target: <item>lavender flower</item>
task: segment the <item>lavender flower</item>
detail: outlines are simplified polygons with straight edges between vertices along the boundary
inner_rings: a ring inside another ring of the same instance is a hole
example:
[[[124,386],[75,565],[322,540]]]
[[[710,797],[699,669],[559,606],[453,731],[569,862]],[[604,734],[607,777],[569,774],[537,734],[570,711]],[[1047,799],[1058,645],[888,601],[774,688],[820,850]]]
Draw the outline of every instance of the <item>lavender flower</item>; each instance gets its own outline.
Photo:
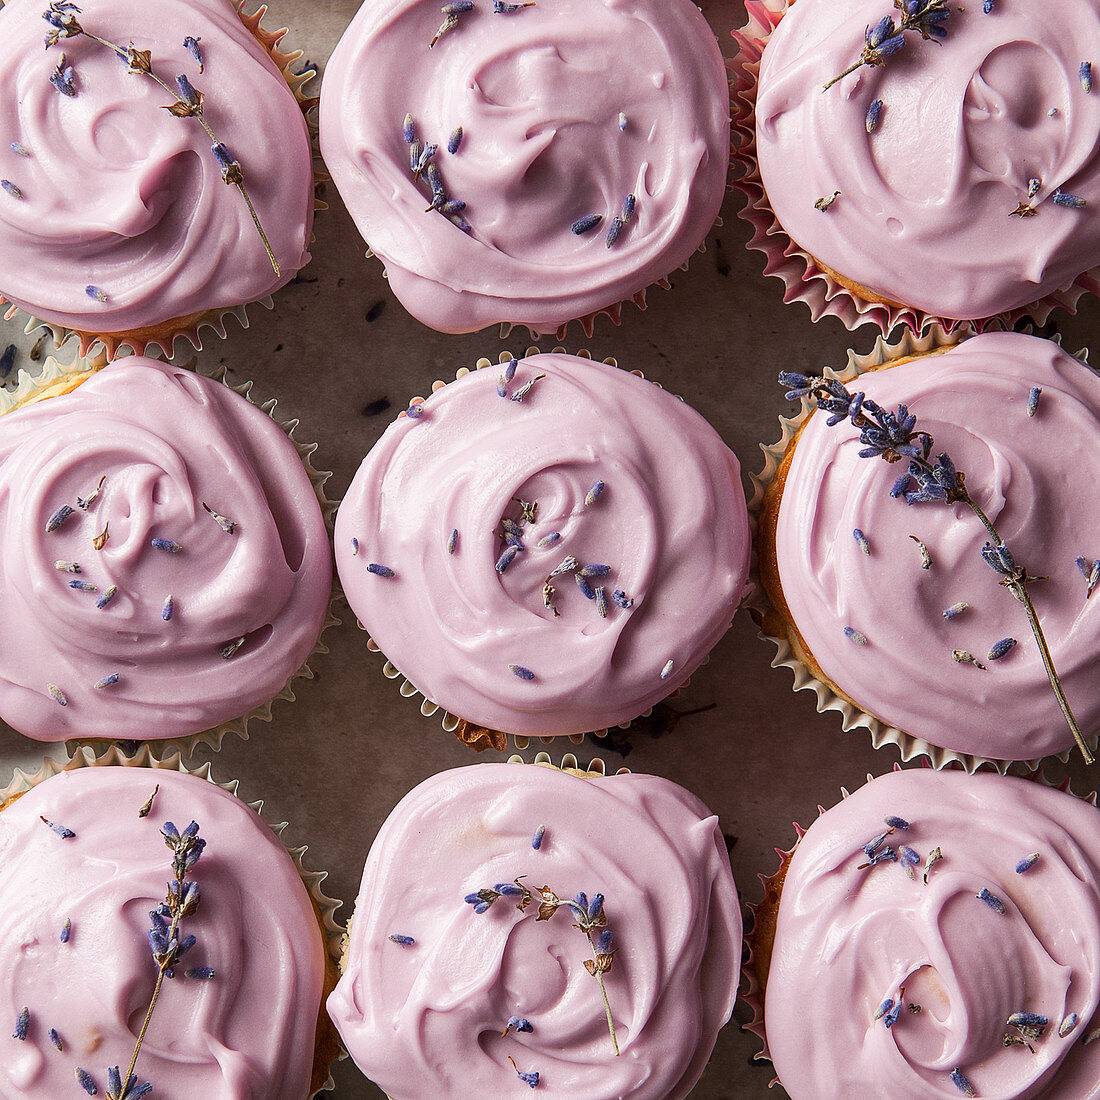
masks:
[[[1041,387],[1035,386],[1030,389],[1026,409],[1028,417],[1034,417],[1037,412],[1040,398],[1042,391]]]
[[[531,843],[532,849],[536,851],[540,850],[543,842],[546,830],[546,825],[539,825],[534,834]]]
[[[1091,94],[1092,88],[1092,62],[1082,61],[1079,67],[1079,79],[1084,91]]]
[[[521,679],[527,681],[531,681],[535,679],[535,675],[529,668],[513,663],[508,665],[509,670],[516,676]]]
[[[64,840],[76,838],[76,835],[74,831],[62,825],[57,824],[40,815],[40,820],[45,824],[57,835]]]
[[[950,1078],[960,1092],[966,1096],[972,1098],[977,1096],[976,1091],[971,1083],[962,1072],[960,1068],[956,1067],[950,1074]]]
[[[448,152],[453,155],[458,152],[463,140],[463,128],[459,126],[454,129],[449,137],[447,145]]]
[[[1030,870],[1040,858],[1040,854],[1036,852],[1025,857],[1018,862],[1015,868],[1016,874],[1023,874]]]
[[[869,134],[873,133],[878,127],[883,106],[883,100],[875,98],[869,106],[866,116],[865,122],[866,132]]]
[[[393,933],[388,936],[389,941],[395,944],[404,947],[414,946],[416,942],[412,936],[398,933]]]
[[[863,553],[869,556],[871,552],[870,544],[863,531],[859,528],[853,529],[853,538]]]
[[[385,578],[392,578],[396,576],[396,572],[391,568],[382,564],[372,562],[368,564],[367,571],[374,575]]]
[[[1056,189],[1052,197],[1054,203],[1060,206],[1079,209],[1084,208],[1087,204],[1087,200],[1083,197]]]
[[[26,1041],[30,1023],[30,1015],[29,1008],[25,1006],[19,1012],[12,1037],[20,1041]]]
[[[1015,647],[1018,643],[1016,639],[1008,637],[997,641],[990,650],[987,656],[988,660],[992,661],[1001,659]]]
[[[1006,913],[1006,909],[1001,899],[992,893],[984,886],[976,896],[977,899],[982,901],[992,910],[1002,915]]]
[[[77,1081],[87,1094],[93,1096],[98,1095],[98,1088],[94,1080],[88,1072],[80,1067],[75,1068],[75,1077]]]
[[[197,63],[200,76],[204,73],[204,57],[200,47],[201,37],[186,36],[182,44],[188,51]]]

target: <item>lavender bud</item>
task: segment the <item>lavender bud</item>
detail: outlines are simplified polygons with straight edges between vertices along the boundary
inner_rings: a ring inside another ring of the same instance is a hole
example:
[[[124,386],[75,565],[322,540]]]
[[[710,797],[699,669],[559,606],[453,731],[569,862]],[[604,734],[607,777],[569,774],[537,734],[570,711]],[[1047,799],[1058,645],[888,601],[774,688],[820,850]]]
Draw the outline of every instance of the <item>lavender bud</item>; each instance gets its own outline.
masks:
[[[530,670],[518,664],[509,664],[508,668],[514,675],[523,680],[530,681],[535,679],[535,674]]]

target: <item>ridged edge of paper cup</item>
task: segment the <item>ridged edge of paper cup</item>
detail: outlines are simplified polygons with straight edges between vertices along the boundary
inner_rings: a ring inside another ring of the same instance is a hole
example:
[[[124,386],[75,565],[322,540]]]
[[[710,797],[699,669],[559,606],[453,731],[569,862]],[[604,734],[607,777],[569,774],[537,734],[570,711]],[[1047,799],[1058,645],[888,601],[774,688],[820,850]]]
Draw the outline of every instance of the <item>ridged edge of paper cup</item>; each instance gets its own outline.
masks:
[[[785,874],[791,860],[808,828],[792,821],[795,843],[788,850],[777,846],[774,850],[779,859],[779,866],[773,874],[757,873],[762,896],[756,902],[746,901],[745,906],[752,919],[751,927],[747,923],[744,935],[745,962],[742,971],[747,980],[739,996],[752,1011],[752,1018],[741,1026],[741,1030],[753,1035],[761,1042],[761,1049],[752,1055],[752,1062],[771,1062],[765,1027],[765,990],[756,973],[754,939],[757,913],[767,900],[769,888],[776,889],[777,878]],[[1084,796],[1074,791],[1068,778],[1057,784],[1050,782],[1040,769],[1018,777],[1071,795],[1097,807],[1098,795],[1096,789]],[[850,796],[849,790],[840,786],[841,802]],[[896,762],[891,769],[895,772],[917,769],[906,769]],[[769,1084],[769,1088],[783,1084],[776,1075]],[[818,803],[818,819],[827,812],[827,808]],[[879,777],[867,772],[865,783],[869,783]],[[926,761],[920,766],[930,769],[930,764]],[[782,889],[780,885],[777,892],[781,900]]]
[[[318,637],[307,658],[274,696],[245,714],[206,730],[179,737],[143,739],[135,743],[153,747],[159,755],[177,752],[189,757],[201,744],[215,752],[219,751],[227,735],[234,734],[247,741],[249,737],[249,724],[254,721],[271,722],[273,703],[280,700],[295,702],[293,686],[296,680],[315,678],[309,662],[316,656],[327,654],[329,650],[323,639],[326,631],[342,622],[335,612],[342,593],[334,570],[332,588]],[[295,449],[316,495],[330,542],[333,534],[335,514],[338,502],[330,501],[325,492],[325,486],[333,473],[315,468],[311,458],[317,449],[317,443],[304,443],[293,436],[300,420],[293,418],[283,421],[274,414],[279,399],[273,397],[259,403],[252,395],[253,381],[233,385],[226,381],[226,366],[220,366],[209,370],[195,370],[198,375],[220,383],[262,411],[285,433]],[[66,366],[52,356],[47,358],[39,373],[33,375],[20,368],[16,387],[11,390],[0,389],[0,417],[10,412],[37,388],[58,381],[66,375],[89,370],[95,372],[108,365],[105,354],[101,351],[96,355],[85,358],[77,357]],[[74,737],[59,742],[37,742],[44,745],[64,744],[67,750],[86,745],[96,746],[129,744],[129,739],[114,740]]]
[[[631,774],[631,770],[623,765],[613,773],[608,773],[605,761],[600,757],[593,757],[587,766],[582,766],[574,753],[567,753],[562,756],[559,763],[555,763],[550,754],[540,750],[530,762],[516,753],[507,759],[508,764],[526,764],[551,768],[586,778],[604,778],[611,774]]]
[[[760,580],[758,534],[765,493],[770,486],[794,436],[813,411],[809,398],[803,398],[798,413],[779,416],[780,439],[772,444],[759,444],[765,461],[760,473],[749,474],[752,491],[749,507],[753,546],[750,574],[754,588],[744,603],[759,628],[758,634],[777,648],[770,665],[789,669],[793,675],[793,692],[812,691],[816,696],[818,713],[833,711],[840,714],[844,731],[865,727],[875,749],[895,744],[903,762],[924,755],[937,770],[955,762],[971,774],[985,764],[1004,774],[1012,763],[1021,764],[1034,772],[1042,759],[1056,758],[1065,763],[1073,749],[1026,761],[998,759],[956,752],[907,733],[841,698],[832,687],[818,679],[798,658],[789,638],[768,634],[763,625],[766,616],[777,615]],[[872,369],[902,357],[954,346],[975,333],[968,326],[949,331],[934,323],[919,336],[904,327],[898,340],[892,342],[879,335],[871,352],[862,356],[849,349],[847,363],[840,371],[825,367],[824,376],[847,382]],[[1099,737],[1095,733],[1088,742],[1095,747]]]
[[[900,323],[919,333],[932,324],[949,333],[964,326],[974,331],[1009,329],[1026,317],[1043,326],[1056,308],[1074,316],[1080,299],[1087,294],[1100,296],[1100,266],[1078,275],[1066,288],[1048,294],[1028,305],[972,321],[943,318],[918,309],[872,302],[859,298],[820,267],[812,255],[796,244],[781,226],[766,195],[757,160],[755,121],[758,78],[762,54],[772,33],[794,0],[745,0],[747,23],[732,34],[739,47],[737,56],[727,61],[731,86],[732,122],[732,161],[740,169],[733,185],[745,195],[745,202],[738,215],[753,229],[747,248],[765,255],[764,274],[781,280],[784,285],[783,303],[803,302],[809,309],[813,322],[832,315],[850,330],[871,322],[887,333]]]
[[[527,750],[535,741],[548,746],[566,739],[579,747],[589,734],[603,736],[607,731],[594,730],[579,734],[544,736],[525,735],[493,730],[468,722],[432,700],[404,675],[368,633],[367,650],[383,659],[383,675],[390,681],[400,680],[399,693],[406,699],[422,698],[419,708],[423,717],[431,717],[442,711],[441,722],[442,729],[479,753],[488,749],[500,752],[507,751],[510,739],[517,750]],[[462,366],[457,369],[454,382],[473,372],[505,365],[516,357],[510,352],[502,351],[495,363],[484,357],[477,359],[473,368]],[[593,359],[587,348],[568,353],[564,347],[556,346],[545,352],[534,346],[527,348],[522,358],[543,354],[571,354],[583,359]],[[615,728],[627,730],[635,719],[651,715],[652,705],[627,721],[619,723]],[[692,682],[689,676],[684,682],[666,696],[666,700],[675,699]],[[660,383],[647,379],[639,369],[628,372],[664,390]],[[450,384],[437,378],[429,392],[434,393]],[[409,400],[409,407],[423,403],[425,397],[417,395]],[[618,360],[609,356],[600,361],[618,369]],[[364,625],[356,618],[358,628],[366,632]],[[709,653],[699,665],[699,668],[709,660]],[[403,410],[396,419],[407,416]]]
[[[120,348],[128,348],[136,355],[162,355],[169,360],[174,359],[177,340],[184,340],[183,353],[203,351],[202,332],[209,328],[218,338],[227,339],[226,321],[235,317],[243,329],[249,329],[248,308],[253,305],[274,309],[271,294],[228,308],[215,308],[128,331],[101,333],[89,332],[41,319],[11,303],[3,316],[9,321],[21,314],[28,317],[23,332],[28,335],[38,330],[48,331],[56,350],[72,337],[77,337],[80,357],[88,357],[102,352],[109,361],[118,357]],[[301,49],[286,51],[281,46],[289,28],[268,31],[261,26],[269,7],[262,3],[251,15],[243,10],[249,0],[233,0],[238,17],[279,69],[305,117],[309,134],[313,166],[315,214],[327,210],[329,205],[320,197],[322,185],[328,181],[321,157],[317,122],[311,116],[319,101],[318,97],[306,94],[303,87],[319,75],[315,66],[296,74],[291,67],[305,55]],[[0,305],[8,302],[0,295]]]
[[[209,782],[228,792],[255,812],[276,837],[290,856],[310,896],[321,915],[325,940],[326,957],[336,966],[340,957],[340,948],[345,932],[334,916],[342,902],[325,894],[322,885],[328,875],[328,871],[313,871],[306,868],[305,861],[308,845],[291,847],[283,837],[290,824],[286,821],[272,823],[263,816],[264,800],[246,801],[238,794],[240,779],[221,781],[212,776],[212,764],[208,761],[194,768],[186,766],[178,752],[166,757],[157,757],[145,745],[133,756],[128,756],[114,745],[97,754],[89,747],[83,747],[66,760],[45,759],[37,771],[31,772],[16,767],[10,782],[0,793],[0,804],[25,793],[50,778],[67,771],[104,766],[120,766],[156,771],[172,771],[191,775]],[[312,1096],[335,1089],[335,1082],[330,1068],[328,1079]],[[347,1057],[341,1046],[336,1062]],[[323,998],[319,1008],[319,1016],[325,1012]]]

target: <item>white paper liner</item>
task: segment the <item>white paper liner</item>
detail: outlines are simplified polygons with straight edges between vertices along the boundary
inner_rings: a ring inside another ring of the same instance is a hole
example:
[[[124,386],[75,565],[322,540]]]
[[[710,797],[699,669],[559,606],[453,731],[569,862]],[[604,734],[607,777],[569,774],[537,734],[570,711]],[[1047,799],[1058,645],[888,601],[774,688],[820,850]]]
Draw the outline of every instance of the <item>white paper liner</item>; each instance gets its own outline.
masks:
[[[244,740],[249,740],[249,724],[253,721],[271,722],[273,705],[277,700],[294,701],[293,681],[315,677],[308,661],[315,656],[329,653],[322,637],[327,629],[340,623],[335,607],[342,594],[334,573],[333,586],[318,638],[307,659],[273,698],[244,714],[207,730],[180,737],[143,739],[140,743],[155,745],[160,753],[178,752],[186,756],[192,753],[201,745],[207,745],[213,751],[219,751],[226,736],[233,733]],[[296,450],[318,499],[327,532],[331,541],[337,503],[327,498],[324,488],[332,473],[314,467],[312,460],[317,444],[300,442],[293,434],[299,423],[296,417],[283,421],[275,417],[276,397],[259,403],[252,395],[252,380],[231,386],[226,380],[226,366],[195,371],[201,375],[222,383],[265,413],[284,431]],[[48,385],[68,374],[90,369],[100,370],[108,362],[102,349],[94,356],[83,359],[77,357],[69,365],[63,365],[54,357],[47,358],[39,373],[33,375],[20,368],[16,387],[11,390],[0,389],[0,417],[9,412],[38,387]],[[87,742],[101,746],[114,743],[101,738],[77,738],[69,738],[65,743],[68,752]],[[46,745],[58,742],[41,742]]]
[[[420,695],[420,713],[429,718],[442,711],[441,726],[446,733],[455,734],[463,719],[453,714],[430,699],[405,676],[368,634],[367,651],[382,657],[384,661],[382,672],[387,679],[400,682],[398,689],[403,698],[414,699]],[[505,733],[506,743],[499,751],[506,751],[508,738],[517,750],[525,750],[536,740],[543,744],[548,745],[567,740],[575,745],[581,745],[587,735],[583,734],[532,737],[505,731],[492,731]],[[501,366],[515,358],[509,351],[500,353],[496,364],[484,357],[477,360],[473,369],[480,370]],[[564,347],[554,346],[549,354],[574,354],[579,358],[592,359],[591,353],[586,349],[568,353]],[[631,719],[620,723],[616,728],[627,730],[632,721],[640,717],[647,717],[653,712],[650,706]],[[665,698],[674,699],[692,683],[690,677]],[[493,746],[483,743],[465,742],[479,753]],[[431,386],[431,394],[443,389],[448,383],[437,379]],[[546,353],[532,345],[525,352],[523,358]],[[462,366],[455,373],[456,381],[471,373],[470,368]],[[419,395],[410,399],[409,406],[423,403],[425,398]],[[610,366],[618,367],[618,361],[611,356],[601,361]],[[644,372],[634,369],[630,373],[645,380]],[[367,630],[361,622],[357,620],[358,629]],[[709,661],[709,655],[700,663],[700,667]],[[660,389],[665,388],[656,382],[650,382]],[[601,731],[588,731],[598,736]],[[407,414],[401,412],[398,418]]]
[[[737,57],[727,62],[731,80],[733,162],[741,170],[734,186],[744,193],[746,201],[738,215],[753,228],[748,247],[765,255],[764,274],[780,279],[784,285],[784,303],[804,302],[815,322],[826,316],[835,316],[850,330],[871,322],[887,333],[900,323],[918,332],[935,323],[948,334],[961,326],[974,330],[1009,329],[1025,316],[1044,326],[1053,310],[1060,308],[1073,315],[1082,296],[1089,294],[1100,296],[1100,266],[1081,274],[1066,287],[1025,306],[971,322],[943,318],[916,308],[869,302],[858,297],[820,268],[815,258],[791,239],[774,214],[762,183],[756,153],[755,113],[760,60],[769,38],[793,0],[745,0],[747,24],[732,33],[740,48]]]
[[[88,332],[38,318],[8,301],[0,294],[0,305],[9,304],[3,318],[10,321],[20,314],[27,317],[24,333],[29,334],[40,329],[48,332],[57,350],[74,335],[79,343],[78,355],[85,357],[102,353],[110,360],[118,357],[121,348],[129,348],[134,354],[174,358],[177,339],[183,341],[184,354],[203,350],[201,331],[209,329],[222,339],[227,338],[226,319],[234,316],[245,330],[249,327],[248,305],[260,305],[268,309],[274,309],[272,297],[268,295],[254,301],[227,308],[207,310],[184,318],[173,318],[130,333],[102,333]],[[318,75],[315,67],[296,74],[291,68],[304,55],[302,50],[285,51],[280,47],[289,28],[267,31],[261,25],[269,7],[262,3],[252,15],[243,11],[248,0],[234,0],[240,20],[269,54],[285,79],[306,119],[309,131],[314,164],[314,210],[319,213],[329,207],[319,196],[319,188],[328,178],[321,159],[317,122],[311,116],[319,102],[318,98],[305,93],[304,86]]]
[[[70,759],[58,761],[46,757],[37,772],[29,773],[17,768],[10,782],[0,793],[0,803],[28,791],[61,772],[90,767],[119,766],[179,772],[199,777],[238,797],[239,780],[219,781],[212,776],[210,761],[192,769],[185,766],[179,753],[158,758],[145,745],[132,757],[128,757],[114,745],[97,755],[90,747],[79,748]],[[309,846],[291,847],[283,837],[289,822],[269,822],[263,816],[263,799],[244,803],[258,814],[287,850],[322,918],[328,956],[334,964],[338,963],[345,931],[335,919],[335,913],[342,902],[325,894],[322,885],[328,875],[328,871],[311,871],[306,868],[304,861]],[[330,1071],[327,1081],[313,1096],[335,1089],[335,1082]],[[345,1059],[347,1054],[341,1049],[337,1061]],[[323,1002],[318,1011],[324,1012]]]
[[[984,764],[991,766],[1003,774],[1012,763],[1020,763],[1034,771],[1044,757],[1023,761],[1002,760],[962,753],[935,745],[885,722],[838,696],[834,689],[814,676],[798,658],[788,637],[775,637],[760,627],[759,636],[773,643],[777,651],[771,666],[791,669],[794,678],[793,691],[813,691],[817,698],[817,712],[835,711],[840,714],[844,731],[863,726],[869,733],[873,747],[877,749],[889,744],[896,745],[904,762],[924,754],[937,769],[955,762],[971,773]],[[750,571],[754,584],[746,605],[757,623],[762,624],[766,616],[777,614],[760,582],[758,547],[759,523],[766,491],[773,480],[795,434],[814,409],[808,398],[803,398],[798,412],[792,416],[779,416],[781,435],[776,443],[760,445],[764,456],[764,467],[758,474],[749,474],[753,490],[749,506],[753,545]],[[870,370],[903,357],[952,346],[975,334],[970,327],[959,327],[950,333],[934,322],[919,337],[906,327],[897,341],[890,342],[880,335],[870,353],[862,356],[849,349],[847,365],[839,372],[827,367],[823,376],[847,382]],[[1073,749],[1068,749],[1055,757],[1065,763]],[[1087,741],[1095,750],[1099,737],[1094,733]]]
[[[797,838],[789,849],[775,848],[780,866],[772,875],[757,874],[763,894],[760,901],[744,903],[753,920],[746,927],[744,938],[745,962],[742,969],[745,980],[739,993],[740,997],[752,1011],[752,1018],[740,1027],[753,1035],[761,1042],[761,1049],[753,1054],[753,1061],[771,1062],[765,1028],[765,991],[756,973],[754,939],[757,912],[765,900],[768,889],[780,873],[784,871],[807,830],[797,822],[791,822]],[[1058,784],[1051,783],[1040,770],[1023,777],[1082,799],[1095,807],[1099,804],[1097,792],[1093,791],[1086,795],[1079,795],[1074,792],[1068,778]],[[848,798],[850,793],[843,785],[840,789],[842,800]],[[783,1083],[775,1076],[769,1084],[769,1088]],[[827,811],[820,803],[817,808],[819,817]],[[894,772],[905,770],[896,762],[893,767]],[[868,772],[866,778],[868,783],[877,777]],[[926,768],[931,766],[926,760],[921,765]]]

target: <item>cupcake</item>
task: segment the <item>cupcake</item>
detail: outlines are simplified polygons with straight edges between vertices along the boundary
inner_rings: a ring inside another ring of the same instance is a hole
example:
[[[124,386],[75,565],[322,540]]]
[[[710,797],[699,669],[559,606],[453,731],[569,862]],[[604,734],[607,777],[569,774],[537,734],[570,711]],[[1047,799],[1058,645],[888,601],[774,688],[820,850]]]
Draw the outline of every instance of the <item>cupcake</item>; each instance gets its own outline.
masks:
[[[533,354],[497,368],[467,372],[397,418],[366,457],[341,504],[336,523],[337,569],[350,606],[381,651],[425,697],[466,722],[487,731],[533,736],[578,735],[632,719],[682,685],[726,631],[745,588],[749,550],[748,519],[736,458],[702,416],[659,387],[614,366],[564,354]]]
[[[11,1022],[0,1062],[0,1093],[15,1100],[84,1095],[169,1098],[224,1096],[270,1100],[302,1100],[323,1086],[337,1048],[322,1007],[329,966],[322,912],[289,852],[256,813],[226,790],[198,776],[172,770],[99,766],[61,772],[6,802],[0,815],[0,919],[4,956],[0,1001]]]
[[[892,729],[906,756],[925,750],[936,760],[1032,760],[1067,750],[1075,740],[1056,698],[1025,609],[1011,594],[1009,571],[995,561],[993,534],[954,489],[949,502],[930,500],[905,456],[895,463],[880,461],[863,428],[818,410],[802,420],[765,475],[758,545],[760,576],[770,604],[763,612],[765,632],[789,642],[796,658],[825,690]],[[1086,738],[1100,728],[1100,698],[1094,690],[1100,647],[1100,603],[1091,598],[1100,578],[1100,523],[1086,502],[1100,473],[1100,384],[1094,372],[1050,342],[1017,333],[979,335],[958,345],[905,354],[918,345],[908,340],[855,363],[847,389],[893,414],[916,417],[911,444],[934,464],[946,453],[966,493],[984,513],[1021,570],[1066,695]]]
[[[129,356],[97,371],[49,372],[37,386],[25,375],[13,405],[0,419],[0,538],[5,549],[0,566],[0,636],[14,641],[0,651],[0,717],[27,736],[44,742],[74,738],[161,739],[199,734],[259,709],[283,690],[314,648],[325,620],[332,580],[329,540],[317,492],[294,442],[266,413],[220,382],[153,360]]]
[[[407,310],[426,325],[446,333],[472,332],[497,322],[523,324],[533,333],[551,333],[580,318],[588,331],[598,312],[618,320],[619,304],[632,299],[643,307],[645,289],[688,261],[716,220],[725,191],[729,161],[729,88],[715,34],[690,0],[539,0],[539,4],[465,0],[440,6],[439,0],[401,0],[384,6],[365,2],[326,66],[319,115],[324,161],[362,235],[385,265],[390,286]]]
[[[1036,6],[1023,0],[955,5],[943,0],[903,0],[876,8],[861,0],[768,0],[750,7],[751,23],[742,34],[738,159],[746,166],[747,216],[756,229],[753,245],[768,254],[768,272],[785,278],[789,298],[805,298],[815,313],[838,312],[850,327],[871,319],[887,330],[901,319],[919,328],[930,318],[982,320],[1018,313],[1041,298],[1043,316],[1057,300],[1071,306],[1085,289],[1096,290],[1090,271],[1100,256],[1100,99],[1092,90],[1092,64],[1100,62],[1100,17],[1090,0]]]
[[[718,821],[695,797],[665,779],[640,775],[583,778],[550,768],[501,763],[475,765],[438,774],[408,793],[383,826],[369,854],[338,984],[327,1005],[351,1057],[394,1100],[509,1094],[524,1083],[554,1098],[680,1100],[689,1094],[710,1057],[718,1031],[731,1015],[740,973],[740,910]]]
[[[767,1047],[779,1080],[792,1100],[884,1096],[921,1100],[962,1096],[1028,1100],[1094,1096],[1100,1087],[1100,1047],[1096,1045],[1100,989],[1095,962],[1100,939],[1100,816],[1092,804],[1036,782],[994,775],[910,769],[874,779],[811,824],[770,885],[750,939],[762,995]]]
[[[0,15],[6,59],[0,77],[0,290],[6,299],[63,337],[70,331],[79,333],[83,352],[99,341],[111,355],[123,343],[140,353],[155,343],[171,354],[175,335],[189,335],[195,344],[200,323],[220,324],[221,314],[272,294],[308,262],[314,205],[312,141],[295,91],[305,79],[289,72],[298,55],[278,50],[284,30],[270,35],[232,0],[163,0],[138,5],[127,0],[88,0],[82,6],[41,0],[9,0]]]

